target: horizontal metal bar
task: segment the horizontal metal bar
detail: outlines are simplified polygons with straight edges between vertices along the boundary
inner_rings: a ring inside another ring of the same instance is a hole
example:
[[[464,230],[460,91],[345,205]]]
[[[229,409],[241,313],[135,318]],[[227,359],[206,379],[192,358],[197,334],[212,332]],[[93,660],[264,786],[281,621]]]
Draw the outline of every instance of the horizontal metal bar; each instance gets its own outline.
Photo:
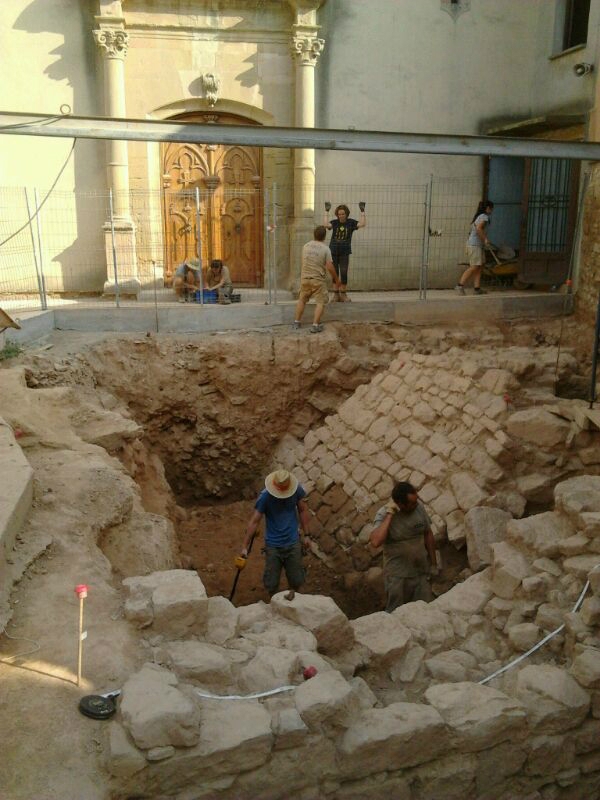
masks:
[[[490,155],[518,157],[559,158],[581,160],[600,160],[600,143],[590,142],[556,141],[501,137],[448,135],[412,133],[233,125],[205,124],[194,122],[144,120],[75,116],[55,116],[0,111],[0,134],[82,138],[122,140],[182,142],[272,147],[279,148],[410,153],[441,155],[481,156]]]

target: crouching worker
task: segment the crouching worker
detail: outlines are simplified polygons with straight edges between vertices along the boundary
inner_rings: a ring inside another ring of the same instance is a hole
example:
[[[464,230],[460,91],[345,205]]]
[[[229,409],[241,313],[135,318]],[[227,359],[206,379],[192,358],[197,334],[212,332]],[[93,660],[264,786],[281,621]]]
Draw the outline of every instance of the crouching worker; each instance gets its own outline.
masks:
[[[429,518],[418,498],[416,489],[409,482],[399,482],[393,488],[391,501],[378,511],[374,521],[375,527],[370,535],[370,543],[375,547],[383,546],[383,565],[386,596],[386,611],[391,612],[402,604],[417,600],[430,601],[432,597],[429,578],[431,574],[437,572],[435,548],[435,543]]]
[[[233,290],[233,287],[228,267],[219,259],[212,259],[209,270],[207,271],[206,284],[208,290],[217,291],[217,298],[219,303],[224,304],[230,304]]]
[[[278,592],[281,570],[285,570],[290,591],[286,597],[292,599],[295,591],[304,583],[305,575],[302,559],[305,546],[305,537],[310,518],[308,508],[304,499],[306,492],[294,475],[286,470],[279,470],[269,474],[265,480],[265,488],[260,494],[255,504],[255,509],[248,523],[241,555],[247,557],[249,545],[263,516],[266,520],[265,533],[265,564],[263,583],[270,596]],[[299,523],[302,530],[302,541],[299,534]]]
[[[201,285],[201,273],[198,260],[187,260],[177,267],[173,277],[173,288],[177,297],[179,302],[183,303],[189,300],[193,301],[195,292],[199,290]]]

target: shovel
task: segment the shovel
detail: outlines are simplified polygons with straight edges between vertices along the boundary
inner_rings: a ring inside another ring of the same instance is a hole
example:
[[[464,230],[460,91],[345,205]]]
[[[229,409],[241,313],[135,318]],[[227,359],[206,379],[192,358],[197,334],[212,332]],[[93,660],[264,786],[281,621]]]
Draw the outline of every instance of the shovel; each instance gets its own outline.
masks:
[[[228,599],[231,602],[234,596],[239,578],[242,571],[246,565],[247,559],[250,554],[254,540],[258,534],[258,531],[255,531],[251,538],[247,551],[247,556],[237,555],[234,561],[237,570],[234,579],[231,591]]]

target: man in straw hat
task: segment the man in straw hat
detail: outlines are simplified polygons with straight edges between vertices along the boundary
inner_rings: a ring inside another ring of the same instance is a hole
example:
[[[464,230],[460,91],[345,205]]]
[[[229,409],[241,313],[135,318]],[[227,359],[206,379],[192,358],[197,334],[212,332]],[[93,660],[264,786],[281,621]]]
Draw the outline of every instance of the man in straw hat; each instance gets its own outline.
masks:
[[[265,567],[263,577],[263,583],[270,596],[278,591],[281,572],[284,568],[290,589],[288,599],[292,599],[295,591],[304,583],[305,575],[302,559],[305,543],[304,539],[310,519],[309,511],[304,499],[306,492],[294,475],[282,468],[269,474],[265,480],[265,488],[261,492],[255,504],[255,508],[247,526],[241,555],[246,558],[250,543],[263,516],[266,520],[265,539]],[[302,541],[299,535],[299,523],[302,530]]]

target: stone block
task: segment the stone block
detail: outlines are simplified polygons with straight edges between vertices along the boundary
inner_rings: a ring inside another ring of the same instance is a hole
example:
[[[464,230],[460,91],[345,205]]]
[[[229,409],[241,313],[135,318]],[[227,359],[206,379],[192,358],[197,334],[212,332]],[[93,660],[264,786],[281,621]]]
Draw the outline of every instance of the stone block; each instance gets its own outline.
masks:
[[[289,684],[301,674],[297,653],[291,651],[268,646],[258,647],[254,657],[240,669],[240,682],[249,693],[265,691]]]
[[[587,715],[590,705],[590,697],[567,672],[557,667],[548,665],[528,665],[519,672],[516,683],[516,695],[526,708],[530,727],[538,733],[561,733],[565,730],[577,727]]]
[[[296,708],[283,708],[273,713],[272,718],[272,728],[275,738],[274,750],[282,750],[292,748],[301,747],[309,732],[308,728],[300,716]]]
[[[399,658],[407,649],[411,640],[411,632],[401,621],[392,614],[384,612],[377,612],[361,617],[349,622],[354,631],[355,642],[366,648],[372,658],[378,661],[387,662]]]
[[[600,512],[600,476],[583,475],[578,477],[572,478],[557,484],[554,490],[554,496],[556,508],[561,510],[571,518],[578,528],[584,528],[586,519],[580,516],[585,513],[595,513]]]
[[[227,684],[231,678],[231,671],[232,663],[228,657],[228,651],[223,648],[195,640],[166,642],[159,647],[158,656],[161,662],[166,665],[180,678],[214,685]]]
[[[109,773],[114,777],[127,778],[146,768],[146,758],[132,743],[123,727],[113,720],[109,724],[108,739],[108,750],[106,756],[106,766]]]
[[[430,606],[450,614],[454,614],[462,616],[469,616],[481,613],[493,594],[493,590],[491,582],[491,569],[488,568],[471,576],[448,591],[432,602]]]
[[[427,652],[432,653],[448,648],[454,641],[455,636],[453,627],[446,613],[430,604],[423,601],[416,601],[400,606],[392,612],[391,617],[411,632],[414,640],[425,648]]]
[[[140,671],[131,676],[124,684],[120,700],[120,710],[123,722],[137,746],[143,749],[172,745],[176,747],[189,747],[197,743],[200,737],[200,713],[197,705],[177,688],[177,678],[171,672],[153,664],[145,664]]]
[[[461,472],[455,474],[450,477],[450,482],[452,490],[456,498],[458,505],[464,512],[476,506],[482,505],[487,495],[467,472]]]
[[[574,660],[570,668],[570,672],[580,685],[590,689],[600,689],[600,651],[596,648],[585,648]],[[600,739],[598,745],[600,748]]]
[[[598,554],[592,555],[583,555],[566,558],[563,562],[563,567],[564,571],[577,577],[583,579],[587,579],[588,574],[598,565],[599,559]]]
[[[412,469],[417,470],[424,471],[423,469],[424,465],[428,463],[431,457],[431,453],[423,447],[415,444],[409,448],[403,459],[405,464]]]
[[[600,598],[595,595],[584,600],[581,609],[581,618],[585,624],[591,627],[600,626]],[[600,658],[600,652],[599,654],[599,660]]]
[[[492,558],[491,544],[505,540],[507,523],[513,518],[509,513],[498,508],[476,507],[469,510],[464,517],[466,532],[467,553],[470,567],[475,571],[491,564]]]
[[[440,653],[431,658],[425,660],[425,667],[434,679],[444,683],[449,682],[456,683],[468,680],[469,672],[477,666],[477,660],[472,654],[459,650],[451,650]]]
[[[552,448],[565,442],[571,426],[563,419],[539,407],[534,407],[511,414],[506,423],[506,429],[509,434],[514,437],[543,448]]]
[[[535,502],[548,502],[552,500],[552,493],[554,484],[554,480],[551,475],[540,473],[534,473],[522,476],[516,478],[516,488],[526,499]]]
[[[440,714],[430,706],[400,702],[391,704],[385,708],[366,710],[355,719],[343,736],[339,745],[340,769],[346,776],[360,776],[387,771],[392,763],[395,769],[401,769],[435,759],[448,746],[449,740],[444,722]]]
[[[553,775],[572,766],[575,756],[575,749],[574,744],[568,737],[557,735],[552,736],[543,735],[532,737],[528,743],[530,751],[525,769],[527,774],[548,776]]]
[[[568,519],[554,512],[545,512],[518,520],[511,520],[507,525],[506,531],[508,540],[533,552],[537,555],[547,558],[552,558],[560,555],[560,544],[574,533],[574,529]]]
[[[292,601],[286,600],[282,591],[271,598],[271,607],[275,613],[310,631],[316,637],[319,651],[328,654],[351,648],[354,643],[354,632],[347,618],[331,598],[318,595],[305,595],[298,593]]]
[[[521,703],[499,691],[490,687],[467,682],[442,684],[429,687],[425,693],[425,698],[439,713],[452,730],[459,747],[467,753],[486,749],[508,739],[512,739],[524,730],[526,722],[526,712]]]
[[[353,712],[358,710],[358,702],[351,686],[337,670],[330,670],[325,672],[320,672],[312,678],[299,685],[295,692],[295,702],[298,713],[307,726],[312,729],[317,728],[326,723],[342,725]]]
[[[508,637],[511,644],[514,649],[519,652],[525,652],[535,645],[540,640],[541,636],[539,627],[533,623],[520,623],[509,628],[508,633]]]
[[[562,555],[569,557],[584,554],[588,552],[590,543],[589,539],[581,533],[578,533],[565,539],[559,544],[559,550]]]
[[[449,489],[438,496],[431,504],[434,511],[442,517],[445,518],[457,510],[457,502],[453,493]]]
[[[447,535],[448,541],[453,544],[456,549],[462,548],[466,542],[466,529],[464,523],[464,513],[460,510],[456,510],[446,515]]]
[[[390,676],[394,683],[398,681],[408,683],[413,681],[418,673],[425,656],[425,649],[418,645],[411,645],[401,659],[391,666],[390,671]]]
[[[491,545],[492,553],[492,584],[493,590],[499,597],[509,600],[513,598],[523,579],[529,575],[529,566],[527,561],[520,551],[507,542],[499,542]]]
[[[207,641],[219,645],[236,636],[239,622],[239,611],[227,598],[218,596],[208,598],[208,608],[206,629],[206,633],[205,637]]]
[[[205,632],[208,614],[208,600],[205,588],[197,573],[187,570],[170,570],[139,577],[127,578],[122,582],[126,591],[125,608],[125,616],[133,621],[139,620],[142,608],[144,611],[144,617],[151,620],[150,624],[155,632],[166,634],[173,638]]]

